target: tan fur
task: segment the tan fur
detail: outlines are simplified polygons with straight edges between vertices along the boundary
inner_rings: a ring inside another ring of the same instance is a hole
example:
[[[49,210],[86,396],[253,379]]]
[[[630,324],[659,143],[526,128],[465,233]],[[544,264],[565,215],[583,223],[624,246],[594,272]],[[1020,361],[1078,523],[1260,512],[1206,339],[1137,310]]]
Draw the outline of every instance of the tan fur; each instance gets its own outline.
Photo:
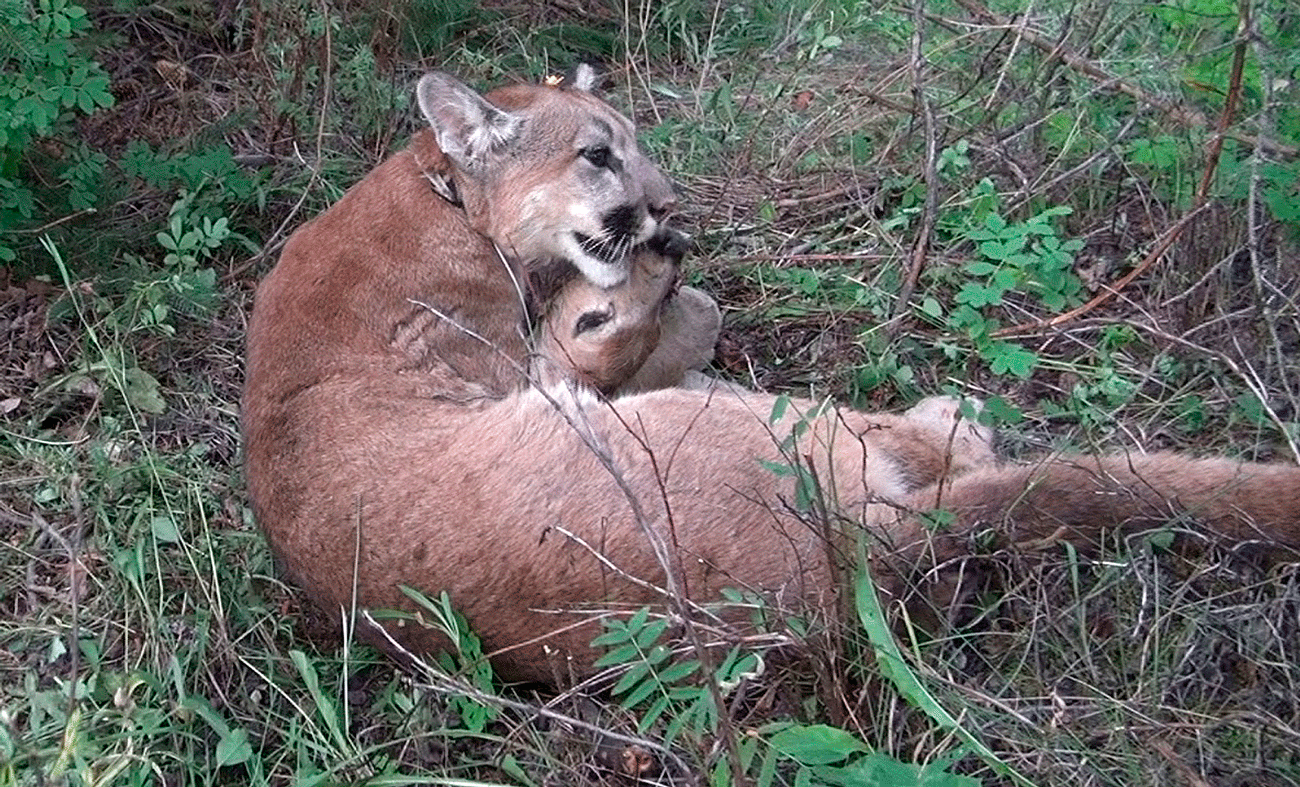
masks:
[[[417,102],[430,125],[438,155],[427,154],[423,161],[427,176],[439,192],[460,199],[474,228],[497,243],[512,258],[526,262],[556,257],[568,259],[591,281],[606,288],[622,281],[627,275],[626,255],[633,245],[650,239],[676,200],[669,182],[638,148],[632,123],[580,86],[571,89],[520,85],[501,88],[483,98],[448,75],[433,73],[419,80]],[[592,162],[597,153],[604,164]]]
[[[726,391],[662,390],[603,401],[568,385],[520,392],[525,343],[516,328],[524,318],[512,282],[480,230],[511,236],[507,215],[519,215],[508,189],[487,190],[460,209],[431,193],[424,169],[440,154],[431,137],[423,134],[292,237],[275,269],[259,289],[250,328],[243,420],[249,491],[257,518],[290,578],[328,611],[359,607],[411,609],[398,585],[451,594],[506,678],[551,680],[558,670],[586,671],[596,626],[573,611],[588,604],[604,610],[665,603],[657,589],[669,585],[656,543],[689,599],[708,603],[726,586],[764,591],[775,603],[830,608],[837,592],[831,580],[834,549],[864,533],[889,546],[876,554],[909,560],[963,553],[969,532],[989,526],[1012,541],[1064,536],[1085,547],[1104,528],[1162,525],[1178,512],[1230,537],[1300,542],[1300,468],[1168,456],[1059,458],[1031,467],[989,467],[988,433],[954,417],[955,403],[936,399],[900,417],[833,409],[805,419],[811,404],[796,401],[774,420],[775,397]],[[810,461],[817,481],[844,516],[830,541],[795,510],[795,479],[774,466]],[[935,538],[909,513],[939,505],[957,515],[951,530]],[[389,627],[405,646],[421,652],[443,644],[427,628]],[[796,430],[802,435],[783,453],[778,443]],[[460,329],[470,328],[496,346],[491,350]]]
[[[544,384],[574,378],[606,394],[624,394],[682,385],[688,372],[702,368],[711,360],[722,319],[715,302],[706,294],[692,287],[677,287],[678,262],[674,257],[643,248],[635,254],[629,279],[614,288],[600,288],[581,278],[570,280],[548,304],[538,331],[536,377]],[[604,320],[594,327],[583,329],[593,318]]]

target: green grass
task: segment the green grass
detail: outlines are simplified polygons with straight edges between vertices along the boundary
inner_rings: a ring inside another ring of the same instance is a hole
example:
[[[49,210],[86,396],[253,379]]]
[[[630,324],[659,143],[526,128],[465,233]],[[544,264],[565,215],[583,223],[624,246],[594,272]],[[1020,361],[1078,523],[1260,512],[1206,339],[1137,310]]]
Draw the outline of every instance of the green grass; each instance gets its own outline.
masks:
[[[753,5],[678,0],[641,6],[492,4],[282,4],[225,15],[203,5],[92,7],[87,49],[113,78],[114,106],[0,161],[0,177],[23,179],[37,199],[29,218],[0,200],[0,244],[17,255],[0,279],[0,507],[0,785],[603,784],[642,753],[654,764],[644,783],[684,783],[687,769],[715,783],[797,784],[800,771],[819,779],[917,778],[923,764],[988,785],[1012,784],[1011,770],[1038,785],[1300,784],[1299,580],[1292,564],[1267,570],[1231,550],[1173,548],[1161,534],[1116,545],[1088,561],[1065,551],[993,553],[977,560],[982,580],[948,617],[959,624],[928,639],[897,623],[892,666],[883,672],[873,654],[888,645],[880,620],[821,632],[784,618],[769,641],[735,652],[724,697],[704,690],[674,656],[617,692],[586,690],[549,697],[497,686],[504,705],[486,721],[438,675],[402,671],[363,647],[337,648],[342,624],[315,614],[280,580],[248,510],[239,470],[238,413],[244,319],[253,287],[289,230],[325,207],[415,128],[407,89],[423,68],[446,68],[479,85],[543,76],[591,54],[615,63],[609,99],[639,120],[644,144],[682,186],[681,224],[699,241],[691,279],[718,297],[728,315],[717,373],[778,392],[829,394],[864,407],[896,408],[946,390],[998,398],[1003,452],[1015,458],[1058,447],[1191,450],[1293,462],[1300,429],[1295,208],[1300,120],[1294,79],[1300,31],[1280,0],[1253,5],[1260,38],[1247,48],[1239,88],[1230,79],[1238,5],[1202,0],[1146,5],[1034,3],[1028,27],[1123,81],[1125,92],[949,2],[925,3],[921,96],[913,91],[912,8],[795,0]],[[1103,304],[1056,328],[1000,337],[996,329],[1053,318],[1120,279],[1195,201],[1213,134],[1150,99],[1217,120],[1234,89],[1240,98],[1208,195],[1213,206],[1147,272]],[[59,173],[96,152],[106,157],[96,213],[73,213]],[[934,228],[912,297],[897,302],[929,204]],[[1065,269],[1081,286],[1054,277],[1045,236],[1080,243]],[[980,247],[992,215],[1026,238],[1024,249]],[[149,67],[163,50],[191,74],[178,91]],[[1028,5],[995,2],[990,10],[1008,19]],[[1017,276],[1004,279],[978,262],[1005,263]],[[1049,231],[1023,229],[1053,207]],[[933,121],[908,109],[928,102]]]

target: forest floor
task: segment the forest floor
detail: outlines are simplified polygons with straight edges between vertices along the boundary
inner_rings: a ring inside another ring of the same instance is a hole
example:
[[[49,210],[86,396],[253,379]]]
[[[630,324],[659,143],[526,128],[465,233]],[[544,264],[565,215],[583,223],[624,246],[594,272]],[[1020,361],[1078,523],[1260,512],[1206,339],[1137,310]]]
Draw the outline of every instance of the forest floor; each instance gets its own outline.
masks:
[[[577,2],[292,2],[90,4],[92,30],[81,43],[107,74],[114,105],[77,119],[66,135],[36,141],[0,174],[25,173],[41,210],[0,239],[17,253],[0,282],[0,785],[795,784],[1300,785],[1300,564],[1263,565],[1241,549],[1188,542],[1183,523],[1108,545],[1087,559],[1067,549],[999,550],[978,559],[979,590],[943,637],[903,643],[901,663],[880,667],[868,631],[792,634],[764,674],[742,681],[719,710],[696,684],[666,682],[639,704],[606,689],[557,693],[485,684],[503,703],[452,696],[364,648],[338,648],[338,624],[319,618],[278,575],[249,511],[241,477],[238,413],[246,322],[253,291],[292,229],[321,211],[418,128],[411,89],[420,72],[443,68],[478,86],[544,78],[585,57],[609,64],[607,98],[637,121],[643,146],[681,188],[678,224],[696,238],[687,278],[719,300],[726,320],[712,373],[755,388],[893,411],[941,391],[986,399],[1009,461],[1067,449],[1141,452],[1168,449],[1292,463],[1300,459],[1300,195],[1298,88],[1288,80],[1300,23],[1280,5],[1260,5],[1251,44],[1236,36],[1242,6],[1184,2],[1182,16],[1097,2],[1037,2],[1015,15],[965,0],[870,8],[851,2],[601,4]],[[793,723],[822,737],[802,753],[771,742]],[[56,203],[71,188],[82,202]]]

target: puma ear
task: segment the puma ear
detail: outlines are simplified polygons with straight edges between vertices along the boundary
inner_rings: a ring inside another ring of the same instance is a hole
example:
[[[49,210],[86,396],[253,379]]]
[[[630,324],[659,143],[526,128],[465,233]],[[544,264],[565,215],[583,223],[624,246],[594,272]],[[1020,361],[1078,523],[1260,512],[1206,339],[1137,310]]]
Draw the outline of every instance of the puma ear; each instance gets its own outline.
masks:
[[[565,75],[562,83],[564,87],[590,92],[597,87],[602,74],[590,63],[579,62],[570,69]]]
[[[520,118],[494,106],[482,98],[478,93],[454,78],[439,72],[432,72],[420,78],[417,88],[417,101],[422,112],[435,133],[439,147],[447,156],[464,169],[474,172],[492,155],[508,144],[516,137],[520,124]]]

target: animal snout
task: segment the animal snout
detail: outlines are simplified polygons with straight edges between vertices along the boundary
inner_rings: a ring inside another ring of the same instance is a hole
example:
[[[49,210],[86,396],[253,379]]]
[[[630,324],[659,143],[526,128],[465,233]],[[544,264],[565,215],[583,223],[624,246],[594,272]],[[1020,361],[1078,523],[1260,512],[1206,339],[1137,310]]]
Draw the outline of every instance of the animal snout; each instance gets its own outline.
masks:
[[[677,209],[678,202],[675,196],[671,196],[667,198],[659,201],[652,201],[648,206],[648,211],[651,217],[658,222],[662,222]]]

